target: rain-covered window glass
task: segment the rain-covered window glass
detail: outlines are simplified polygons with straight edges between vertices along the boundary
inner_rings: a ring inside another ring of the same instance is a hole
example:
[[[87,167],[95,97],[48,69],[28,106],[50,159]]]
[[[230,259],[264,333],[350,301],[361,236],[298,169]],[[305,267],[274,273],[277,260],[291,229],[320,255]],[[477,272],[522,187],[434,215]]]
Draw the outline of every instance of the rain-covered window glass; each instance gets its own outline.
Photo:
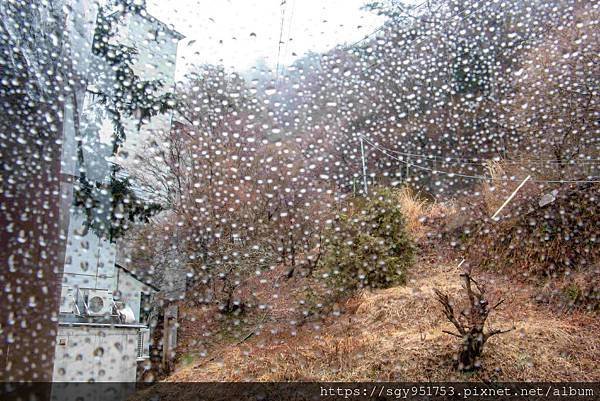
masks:
[[[241,0],[219,1],[191,0],[0,0],[0,256],[0,393],[16,394],[6,383],[29,381],[50,383],[55,400],[63,397],[56,385],[77,382],[145,383],[141,396],[162,391],[180,397],[199,388],[160,387],[159,382],[273,381],[278,382],[599,382],[600,276],[600,105],[600,9],[597,2],[573,0]],[[400,393],[358,386],[358,394],[393,398]],[[315,396],[340,395],[329,386]]]

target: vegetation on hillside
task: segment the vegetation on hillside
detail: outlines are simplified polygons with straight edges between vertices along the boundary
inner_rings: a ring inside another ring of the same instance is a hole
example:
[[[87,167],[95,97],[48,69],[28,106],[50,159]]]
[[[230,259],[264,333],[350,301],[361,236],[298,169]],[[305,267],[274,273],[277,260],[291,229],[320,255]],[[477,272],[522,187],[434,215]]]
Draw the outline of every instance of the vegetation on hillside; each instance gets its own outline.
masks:
[[[246,74],[211,65],[200,66],[178,86],[174,127],[146,146],[147,157],[132,170],[133,179],[164,209],[160,216],[128,237],[141,270],[155,271],[167,252],[176,251],[178,266],[187,273],[188,294],[181,303],[191,319],[183,318],[179,363],[202,366],[202,371],[187,368],[173,378],[234,379],[448,379],[465,378],[450,370],[481,370],[476,377],[509,380],[598,377],[597,368],[572,363],[572,359],[598,355],[589,342],[589,332],[579,323],[598,313],[597,192],[599,150],[598,141],[597,6],[584,1],[514,2],[438,0],[413,8],[394,1],[375,2],[366,7],[389,18],[373,35],[356,44],[302,57],[283,73],[258,69]],[[363,326],[347,344],[336,342],[335,356],[321,347],[335,336],[337,321],[357,317]],[[463,259],[474,282],[465,307],[452,306],[459,280],[454,267]],[[297,355],[278,356],[279,346],[260,333],[297,336]],[[441,332],[449,330],[443,318],[468,316],[453,332],[473,352],[466,356]],[[528,336],[558,341],[561,348],[543,353]],[[367,301],[377,316],[368,318],[347,306]],[[377,363],[368,349],[378,345],[390,353]],[[366,331],[389,330],[389,340],[369,338]],[[507,303],[480,307],[490,293]],[[565,350],[575,338],[582,341],[576,357]],[[550,371],[558,362],[573,369],[572,373]],[[555,323],[557,328],[544,333],[545,320]],[[514,331],[497,337],[498,329],[514,327]],[[270,373],[262,368],[266,361],[276,366]],[[514,195],[515,188],[529,175],[529,181]],[[396,348],[408,349],[405,356],[391,350]],[[403,294],[399,303],[389,294]],[[258,358],[258,367],[244,353]],[[344,361],[344,349],[354,354]],[[165,241],[149,245],[156,236]]]
[[[405,218],[399,204],[397,191],[386,189],[379,189],[372,194],[370,200],[352,214],[341,214],[339,221],[326,239],[327,250],[323,262],[323,268],[335,287],[344,292],[358,288],[386,288],[404,283],[406,279],[406,271],[413,263],[414,247],[407,231]]]
[[[385,19],[382,24],[356,42],[298,56],[292,64],[282,69],[278,53],[275,70],[260,61],[248,72],[206,63],[195,66],[171,89],[161,81],[144,79],[139,69],[162,69],[160,53],[155,64],[136,61],[137,49],[119,43],[117,25],[131,12],[146,19],[145,1],[111,0],[89,13],[88,2],[0,2],[0,98],[5,111],[0,118],[1,184],[6,271],[0,273],[9,302],[1,333],[8,351],[21,328],[33,334],[10,352],[23,350],[21,365],[37,359],[37,338],[44,319],[55,323],[61,266],[90,267],[85,258],[94,252],[97,283],[114,244],[90,246],[87,229],[119,245],[136,278],[154,282],[162,291],[142,314],[159,316],[170,303],[180,309],[176,370],[146,375],[154,380],[369,380],[600,381],[598,337],[600,305],[599,191],[600,187],[600,55],[599,3],[582,0],[495,0],[365,1],[363,9]],[[143,127],[145,142],[131,156],[122,148]],[[86,230],[74,230],[71,205],[85,213]],[[278,48],[296,45],[283,40],[286,1],[282,1]],[[149,49],[169,28],[141,33]],[[156,355],[164,348],[160,328],[152,346]],[[151,120],[168,113],[170,122],[157,129]],[[92,48],[80,52],[71,45],[90,39]],[[84,26],[93,13],[94,32]],[[54,335],[43,346],[54,351]],[[182,291],[167,291],[175,280]],[[53,299],[41,310],[40,299]],[[54,352],[39,358],[45,365]]]

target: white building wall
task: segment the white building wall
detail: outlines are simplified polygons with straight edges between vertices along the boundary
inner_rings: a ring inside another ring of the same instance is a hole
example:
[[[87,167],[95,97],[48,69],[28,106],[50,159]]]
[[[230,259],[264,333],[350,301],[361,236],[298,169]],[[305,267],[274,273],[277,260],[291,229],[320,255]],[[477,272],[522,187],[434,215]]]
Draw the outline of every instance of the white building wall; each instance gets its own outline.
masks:
[[[160,80],[163,84],[163,92],[173,92],[175,87],[175,71],[178,43],[183,36],[171,30],[161,22],[150,16],[145,16],[128,14],[123,20],[115,40],[126,45],[135,47],[137,51],[133,67],[134,73],[144,80]],[[128,129],[128,139],[123,147],[124,153],[129,154],[132,159],[143,154],[143,147],[153,139],[157,137],[157,133],[169,130],[171,125],[171,113],[165,113],[154,117],[138,131],[136,125],[137,121],[129,121],[125,124]]]
[[[124,327],[68,326],[60,325],[57,337],[53,381],[62,382],[87,382],[91,380],[106,382],[136,382],[138,334],[139,327]]]
[[[97,289],[117,293],[120,299],[132,308],[137,323],[140,317],[141,292],[147,288],[133,277],[115,267],[116,245],[98,237],[93,230],[85,228],[84,215],[73,207],[73,183],[79,175],[77,148],[78,134],[83,144],[86,175],[89,181],[105,182],[111,169],[105,158],[110,155],[110,140],[112,126],[102,106],[83,88],[77,88],[70,105],[66,108],[63,138],[62,171],[66,178],[61,183],[61,193],[65,196],[61,211],[64,216],[64,234],[67,238],[63,279],[61,286],[62,301],[59,318],[59,332],[57,336],[53,380],[60,382],[83,382],[91,380],[105,382],[134,382],[136,378],[139,334],[144,332],[147,340],[147,332],[142,325],[132,325],[128,327],[90,323],[94,319],[75,315],[72,300],[78,289]],[[120,40],[124,44],[133,45],[138,51],[138,58],[134,69],[142,79],[161,79],[165,85],[165,91],[173,90],[178,35],[164,31],[157,41],[149,40],[148,33],[165,26],[152,18],[128,15],[124,18]],[[107,1],[73,0],[70,4],[69,19],[66,27],[74,53],[72,61],[79,78],[86,79],[89,85],[104,89],[112,87],[111,67],[92,54],[92,47],[98,7]],[[123,122],[128,132],[125,148],[136,150],[157,130],[168,130],[170,126],[170,115],[160,115],[138,133],[134,121]],[[79,133],[75,128],[78,123]]]
[[[68,0],[66,9],[67,10],[66,26],[65,30],[68,35],[68,41],[71,49],[69,57],[75,74],[84,79],[89,77],[91,64],[94,58],[90,57],[92,51],[93,35],[98,11],[97,2],[89,0]],[[81,112],[85,95],[85,89],[74,86],[75,93],[65,102],[67,106],[64,113],[63,138],[61,165],[61,173],[73,176],[77,175],[77,150],[74,117],[77,111]],[[76,99],[77,105],[73,104]]]
[[[77,287],[80,289],[101,289],[112,290],[114,281],[115,271],[116,245],[104,239],[99,238],[91,229],[87,229],[84,223],[85,219],[83,215],[72,212],[70,221],[66,255],[64,268],[63,287]]]

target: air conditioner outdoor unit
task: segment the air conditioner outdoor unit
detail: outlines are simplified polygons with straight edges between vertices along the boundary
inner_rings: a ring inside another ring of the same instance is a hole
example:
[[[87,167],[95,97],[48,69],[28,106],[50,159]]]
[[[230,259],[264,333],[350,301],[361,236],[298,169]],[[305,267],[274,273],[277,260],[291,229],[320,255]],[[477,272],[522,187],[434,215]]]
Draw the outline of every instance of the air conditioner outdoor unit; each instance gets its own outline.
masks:
[[[88,316],[100,316],[111,315],[114,302],[112,295],[109,291],[105,290],[88,290],[87,296],[86,309]]]

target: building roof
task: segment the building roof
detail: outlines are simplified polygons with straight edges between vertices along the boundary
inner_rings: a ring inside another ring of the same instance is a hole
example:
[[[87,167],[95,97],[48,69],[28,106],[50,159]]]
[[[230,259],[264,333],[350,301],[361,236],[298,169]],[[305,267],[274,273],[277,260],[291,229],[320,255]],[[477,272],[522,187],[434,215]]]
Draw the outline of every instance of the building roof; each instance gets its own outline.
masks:
[[[130,270],[121,265],[115,262],[115,266],[128,274],[138,281],[158,292],[160,291],[160,288],[148,282],[143,281],[140,277]]]
[[[143,9],[142,11],[134,14],[143,18],[153,23],[157,24],[165,31],[170,33],[175,39],[180,40],[184,39],[186,36],[176,30],[171,26],[167,24],[155,17],[149,14],[147,10]],[[111,13],[110,16],[117,16],[117,15],[121,16],[127,13],[125,12],[127,11],[122,10],[116,11]]]
[[[140,13],[139,15],[144,18],[151,22],[156,23],[162,28],[166,31],[172,34],[177,40],[181,40],[185,38],[185,35],[177,31],[172,27],[161,21],[155,17],[151,15],[146,11],[145,13]]]

